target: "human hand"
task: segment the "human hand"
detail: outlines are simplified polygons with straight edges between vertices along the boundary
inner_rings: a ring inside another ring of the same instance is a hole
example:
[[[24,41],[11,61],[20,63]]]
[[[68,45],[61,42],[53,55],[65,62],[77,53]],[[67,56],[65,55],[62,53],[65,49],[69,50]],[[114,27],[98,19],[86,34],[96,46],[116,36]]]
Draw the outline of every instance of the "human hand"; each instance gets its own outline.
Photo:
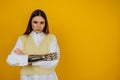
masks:
[[[22,55],[24,54],[23,51],[22,51],[18,48],[17,47],[14,51],[15,54]]]

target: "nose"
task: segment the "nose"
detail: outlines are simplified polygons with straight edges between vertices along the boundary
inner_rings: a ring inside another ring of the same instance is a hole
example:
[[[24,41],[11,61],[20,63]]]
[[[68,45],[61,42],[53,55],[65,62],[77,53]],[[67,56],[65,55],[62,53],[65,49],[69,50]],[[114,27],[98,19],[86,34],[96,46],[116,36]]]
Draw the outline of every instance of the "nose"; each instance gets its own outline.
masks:
[[[37,24],[37,27],[41,27],[41,25],[39,24]]]

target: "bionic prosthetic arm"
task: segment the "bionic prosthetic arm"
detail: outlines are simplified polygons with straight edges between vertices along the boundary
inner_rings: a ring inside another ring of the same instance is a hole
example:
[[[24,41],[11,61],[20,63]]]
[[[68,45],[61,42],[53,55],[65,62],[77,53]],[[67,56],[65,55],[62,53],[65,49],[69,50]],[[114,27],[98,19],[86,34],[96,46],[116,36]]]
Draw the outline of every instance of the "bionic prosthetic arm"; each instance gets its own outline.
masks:
[[[50,61],[57,60],[58,56],[59,55],[55,52],[53,53],[52,53],[41,55],[29,55],[28,60],[29,64],[30,63],[38,61]]]

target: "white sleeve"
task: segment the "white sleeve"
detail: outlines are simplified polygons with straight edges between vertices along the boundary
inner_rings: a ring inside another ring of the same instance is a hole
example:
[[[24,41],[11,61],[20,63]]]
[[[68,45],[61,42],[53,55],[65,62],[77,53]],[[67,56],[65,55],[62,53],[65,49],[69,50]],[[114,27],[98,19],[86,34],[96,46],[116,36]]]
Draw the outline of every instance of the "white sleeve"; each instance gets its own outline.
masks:
[[[58,59],[57,60],[49,61],[41,61],[32,63],[32,66],[38,66],[45,69],[52,69],[56,67],[59,61],[60,56],[60,52],[59,47],[57,43],[57,39],[55,38],[54,38],[50,46],[50,53],[57,52],[58,56]]]
[[[8,56],[7,59],[7,63],[12,66],[23,66],[28,65],[28,55],[18,55],[14,53],[14,51],[16,48],[20,48],[18,49],[22,50],[22,42],[19,37],[18,39],[15,46],[11,52]]]

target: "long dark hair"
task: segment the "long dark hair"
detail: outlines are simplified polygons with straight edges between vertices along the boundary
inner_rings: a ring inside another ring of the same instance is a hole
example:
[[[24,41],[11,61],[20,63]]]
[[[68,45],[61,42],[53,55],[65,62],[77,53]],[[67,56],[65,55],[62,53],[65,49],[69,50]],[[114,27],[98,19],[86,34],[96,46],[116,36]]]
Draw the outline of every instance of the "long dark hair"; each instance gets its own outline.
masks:
[[[45,15],[44,11],[38,9],[34,11],[33,12],[30,17],[27,27],[26,31],[25,31],[24,35],[29,35],[33,29],[32,28],[32,23],[31,25],[32,18],[36,16],[40,16],[44,18],[45,20],[45,26],[43,30],[44,33],[47,34],[49,33],[48,23],[46,13]]]

